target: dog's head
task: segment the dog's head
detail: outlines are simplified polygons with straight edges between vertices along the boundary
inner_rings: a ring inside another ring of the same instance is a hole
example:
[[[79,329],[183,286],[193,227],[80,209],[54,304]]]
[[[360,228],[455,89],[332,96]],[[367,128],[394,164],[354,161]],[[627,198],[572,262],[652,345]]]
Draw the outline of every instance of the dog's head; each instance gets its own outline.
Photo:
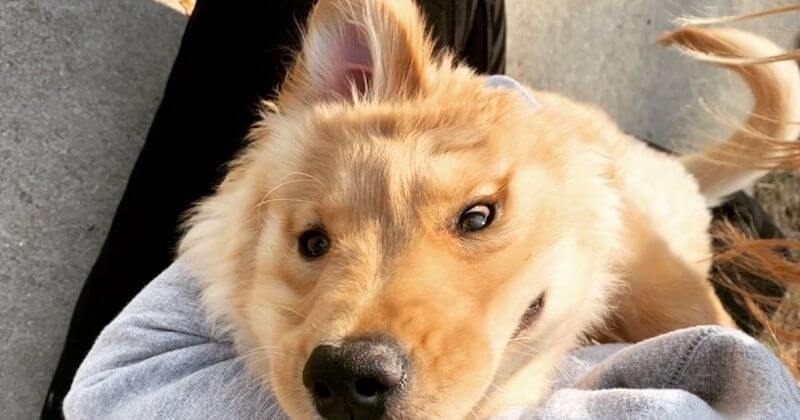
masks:
[[[612,277],[610,270],[620,224],[608,161],[592,145],[599,136],[618,135],[601,114],[547,94],[537,94],[544,107],[536,109],[516,90],[487,88],[484,78],[442,56],[434,56],[419,15],[410,0],[321,1],[310,18],[303,48],[278,96],[274,112],[266,112],[253,133],[249,147],[235,163],[216,194],[197,207],[181,247],[183,257],[205,282],[205,298],[212,313],[225,319],[259,374],[263,374],[287,413],[296,418],[452,418],[487,414],[509,405],[533,402],[544,392],[554,363],[601,314]]]

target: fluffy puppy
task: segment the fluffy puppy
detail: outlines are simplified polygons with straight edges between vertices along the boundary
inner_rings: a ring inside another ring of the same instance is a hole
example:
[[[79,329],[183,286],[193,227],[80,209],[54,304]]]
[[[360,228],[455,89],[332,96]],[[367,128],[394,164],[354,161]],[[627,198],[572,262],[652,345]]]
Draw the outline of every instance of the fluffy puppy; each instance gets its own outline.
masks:
[[[700,324],[733,325],[707,281],[710,259],[708,206],[762,174],[733,165],[725,147],[679,159],[655,151],[622,133],[601,110],[550,93],[529,91],[542,106],[534,107],[518,90],[488,88],[485,79],[446,55],[435,55],[418,10],[410,0],[321,0],[310,17],[303,46],[273,104],[264,107],[263,117],[251,133],[250,142],[214,195],[200,203],[189,217],[180,257],[203,283],[208,311],[230,329],[241,351],[252,356],[251,367],[276,394],[282,407],[293,418],[445,418],[484,417],[508,406],[537,403],[547,392],[555,363],[588,334],[636,341],[675,329]],[[783,123],[800,120],[800,78],[794,63],[765,64],[741,72],[756,95],[755,115],[724,147],[751,145],[752,131],[781,141],[797,138],[798,126]],[[666,36],[663,41],[690,46],[692,51],[760,56],[781,53],[771,42],[743,32],[686,28]]]

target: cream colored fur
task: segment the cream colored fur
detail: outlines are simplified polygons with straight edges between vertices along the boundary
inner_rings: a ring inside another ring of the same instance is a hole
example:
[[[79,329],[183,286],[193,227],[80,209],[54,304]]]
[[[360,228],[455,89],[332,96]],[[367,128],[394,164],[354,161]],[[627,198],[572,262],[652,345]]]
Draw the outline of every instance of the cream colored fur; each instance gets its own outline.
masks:
[[[712,146],[701,152],[687,155],[682,160],[688,171],[699,180],[702,192],[712,206],[717,204],[730,194],[747,187],[764,175],[785,156],[770,146],[770,141],[785,142],[795,142],[800,134],[800,79],[796,62],[791,60],[766,64],[745,66],[740,64],[747,59],[781,55],[785,51],[767,39],[746,32],[730,29],[685,28],[663,35],[661,42],[667,44],[679,44],[693,57],[722,65],[738,73],[747,84],[754,96],[753,110],[743,128],[738,130],[725,142]]]
[[[703,175],[709,164],[697,156],[686,158],[688,172],[680,160],[650,149],[622,133],[602,111],[551,93],[531,92],[543,105],[535,111],[515,92],[485,88],[483,79],[446,56],[434,56],[418,12],[410,0],[322,0],[311,16],[304,45],[275,103],[264,107],[263,118],[250,134],[251,140],[215,194],[199,203],[188,219],[179,256],[203,283],[205,302],[212,316],[227,326],[255,373],[275,392],[284,411],[297,420],[316,417],[300,374],[313,347],[376,332],[393,337],[411,357],[414,368],[402,405],[389,411],[389,418],[442,419],[484,417],[512,405],[535,404],[546,395],[556,362],[587,336],[639,340],[682,327],[712,323],[733,326],[707,280],[710,258],[707,203],[752,176],[736,170],[719,177]],[[798,76],[783,65],[771,64],[749,76],[754,91],[783,98],[770,104],[769,115],[780,120],[793,115]],[[466,237],[452,230],[463,207],[476,200],[495,202],[499,213],[490,227]],[[324,226],[331,239],[331,252],[311,261],[298,255],[298,236],[313,226]],[[752,47],[772,54],[775,47],[752,35],[708,30],[699,36],[724,38],[735,52]],[[544,292],[547,299],[534,325],[514,335],[528,306]],[[789,133],[784,124],[775,124],[765,134]],[[782,75],[776,81],[765,80],[772,73]]]

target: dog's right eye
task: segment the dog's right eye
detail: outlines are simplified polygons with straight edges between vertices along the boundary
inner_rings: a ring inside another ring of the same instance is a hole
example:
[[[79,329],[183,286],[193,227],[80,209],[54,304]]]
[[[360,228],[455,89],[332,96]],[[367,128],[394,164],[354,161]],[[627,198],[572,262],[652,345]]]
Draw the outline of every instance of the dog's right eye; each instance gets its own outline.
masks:
[[[320,229],[310,229],[301,234],[298,240],[298,245],[299,251],[305,258],[317,258],[327,253],[330,246],[330,242],[326,233]]]
[[[485,228],[490,225],[494,218],[494,206],[490,204],[477,204],[464,211],[460,217],[458,223],[459,230],[465,233],[474,232]]]

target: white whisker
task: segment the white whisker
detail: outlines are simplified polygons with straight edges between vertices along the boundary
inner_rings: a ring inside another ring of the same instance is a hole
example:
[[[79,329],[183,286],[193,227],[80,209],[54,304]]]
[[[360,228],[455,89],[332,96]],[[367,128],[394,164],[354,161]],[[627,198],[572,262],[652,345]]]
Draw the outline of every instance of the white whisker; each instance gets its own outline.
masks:
[[[313,204],[311,201],[307,200],[299,199],[281,198],[278,198],[274,199],[270,199],[262,202],[258,205],[259,207],[266,204],[273,202],[300,202],[308,204]]]
[[[292,172],[288,174],[283,178],[285,179],[290,176],[294,175],[298,175],[305,176],[313,180],[322,185],[324,183],[317,178],[309,174],[302,172]]]

